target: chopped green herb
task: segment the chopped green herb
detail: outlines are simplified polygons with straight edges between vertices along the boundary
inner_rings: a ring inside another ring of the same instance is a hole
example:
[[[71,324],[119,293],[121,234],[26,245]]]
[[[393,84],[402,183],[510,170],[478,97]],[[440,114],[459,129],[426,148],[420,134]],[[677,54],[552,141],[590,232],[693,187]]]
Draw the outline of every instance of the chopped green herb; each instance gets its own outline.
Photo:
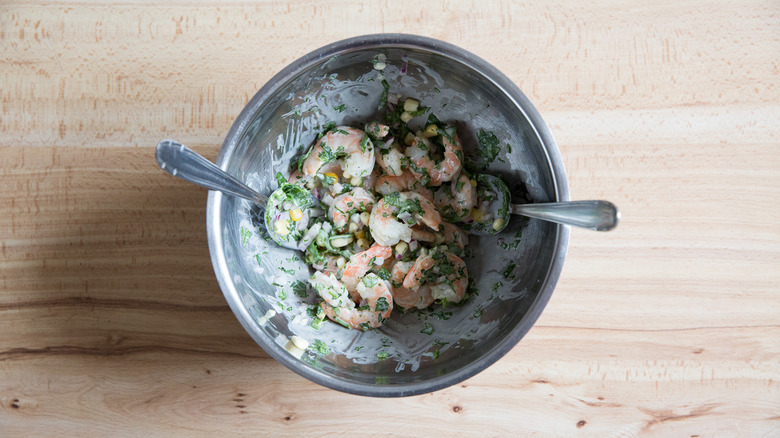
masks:
[[[342,105],[335,106],[332,108],[340,113],[347,109],[345,104],[340,104]]]
[[[475,318],[479,318],[483,315],[484,311],[485,310],[481,307],[479,307],[474,311],[473,316]]]
[[[433,352],[432,357],[434,359],[438,359],[440,354],[439,349],[435,349]]]
[[[427,322],[426,321],[425,326],[420,332],[421,333],[429,335],[432,335],[434,331],[434,327],[429,323]]]
[[[282,300],[286,300],[287,296],[287,294],[285,290],[283,289],[279,289],[278,297]]]
[[[512,153],[512,149],[510,144],[508,142],[506,145],[506,149],[507,153]]]
[[[438,93],[442,92],[436,87],[434,87],[433,90],[434,92]]]
[[[296,280],[296,281],[292,283],[292,287],[293,293],[297,296],[301,298],[306,298],[307,296],[307,287],[305,283],[299,280]]]
[[[289,269],[285,269],[285,268],[280,266],[279,270],[280,269],[283,272],[290,275],[295,275],[295,270]]]
[[[377,357],[379,360],[383,360],[389,357],[389,353],[385,351],[381,351],[377,353]]]
[[[260,255],[261,254],[256,254],[255,257],[258,264],[258,265],[262,266]]]
[[[501,147],[499,145],[499,141],[494,133],[480,129],[477,134],[480,147],[478,152],[485,163],[489,163],[493,162],[501,151]]]
[[[375,311],[380,312],[388,311],[389,305],[385,297],[380,297],[379,299],[378,297],[375,307]]]
[[[515,277],[514,271],[516,267],[515,261],[511,261],[503,273],[503,277],[507,279],[514,279]]]
[[[386,281],[390,280],[390,273],[384,268],[380,268],[377,273],[377,277],[378,275],[382,280],[386,280]]]
[[[383,90],[379,100],[378,109],[381,110],[386,106],[388,100],[389,84],[385,79],[382,79],[381,83],[383,87]]]
[[[242,246],[245,247],[248,245],[250,239],[252,234],[250,230],[245,228],[246,227],[241,226],[240,231]]]
[[[314,343],[312,345],[312,350],[316,353],[323,356],[330,354],[332,350],[329,346],[319,339],[315,339]]]

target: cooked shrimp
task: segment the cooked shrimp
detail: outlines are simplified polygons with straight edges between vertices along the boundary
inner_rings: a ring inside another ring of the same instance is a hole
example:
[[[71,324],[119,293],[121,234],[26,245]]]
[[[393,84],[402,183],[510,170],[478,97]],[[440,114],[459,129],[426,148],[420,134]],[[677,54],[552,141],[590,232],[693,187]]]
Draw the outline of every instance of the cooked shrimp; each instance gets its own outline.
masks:
[[[472,208],[476,205],[477,197],[477,191],[469,179],[465,174],[461,174],[458,178],[454,180],[449,184],[443,184],[436,192],[434,198],[434,203],[444,217],[451,221],[457,221],[468,215]]]
[[[392,292],[394,303],[399,306],[407,308],[412,308],[414,307],[422,309],[431,305],[434,300],[430,291],[430,287],[424,285],[413,289],[404,287],[403,282],[407,274],[414,264],[414,262],[408,262],[398,261],[392,266],[390,280],[392,288]]]
[[[389,126],[375,122],[371,122],[365,125],[365,129],[366,133],[378,139],[382,139],[382,138],[386,137],[389,132]]]
[[[355,292],[359,282],[372,268],[372,267],[382,265],[384,261],[392,257],[392,248],[378,245],[375,245],[367,250],[353,255],[345,266],[341,279],[343,283],[350,292]]]
[[[439,162],[435,162],[431,156],[433,145],[428,139],[421,137],[415,137],[410,147],[406,149],[406,154],[410,161],[409,167],[415,177],[425,185],[438,186],[444,182],[453,180],[460,173],[462,165],[461,159],[462,155],[462,148],[456,134],[451,142],[447,136],[443,135],[441,137],[444,148],[444,156],[443,160]]]
[[[442,221],[439,227],[439,229],[442,234],[443,238],[443,242],[447,244],[455,244],[458,248],[463,249],[468,242],[468,234],[466,233],[457,226],[451,223],[444,221]]]
[[[354,305],[346,288],[336,277],[333,273],[325,273],[317,271],[310,277],[309,281],[318,295],[330,305],[336,307]]]
[[[330,131],[318,140],[312,147],[302,165],[302,170],[305,175],[325,174],[340,168],[345,173],[355,177],[361,177],[368,176],[373,170],[375,159],[373,144],[365,132],[351,127],[341,126]]]
[[[349,301],[346,305],[336,306],[326,301],[321,302],[320,305],[328,317],[337,322],[357,330],[366,330],[379,327],[386,321],[393,309],[393,298],[391,292],[390,285],[375,274],[371,273],[361,279],[357,286],[356,290],[360,300],[357,307],[353,302]]]
[[[369,228],[376,242],[383,246],[391,246],[396,244],[400,241],[410,242],[412,238],[412,226],[422,223],[432,229],[436,230],[441,222],[441,216],[431,201],[418,193],[410,192],[394,193],[386,196],[377,203],[372,212],[369,219]]]
[[[432,192],[421,183],[413,174],[408,171],[404,171],[399,176],[386,175],[382,176],[377,179],[374,187],[375,191],[383,195],[387,195],[392,193],[399,192],[414,191],[423,195],[430,199],[433,199]]]
[[[375,203],[375,199],[373,195],[361,188],[356,187],[348,192],[338,196],[334,199],[328,210],[329,216],[337,230],[343,230],[349,223],[352,217],[362,212],[370,212]]]
[[[463,299],[468,285],[468,275],[464,261],[453,254],[441,251],[433,251],[419,257],[407,274],[402,285],[407,288],[413,289],[428,285],[434,300],[439,300],[443,302],[456,303]]]
[[[376,154],[376,162],[386,174],[397,177],[403,174],[403,169],[405,166],[406,157],[397,146],[392,146],[386,149],[380,149]]]

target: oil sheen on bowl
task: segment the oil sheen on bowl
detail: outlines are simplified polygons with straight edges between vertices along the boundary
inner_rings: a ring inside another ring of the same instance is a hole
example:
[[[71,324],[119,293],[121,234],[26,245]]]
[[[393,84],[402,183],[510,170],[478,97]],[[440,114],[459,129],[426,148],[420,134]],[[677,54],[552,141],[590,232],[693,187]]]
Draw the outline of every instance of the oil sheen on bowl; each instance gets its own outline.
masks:
[[[420,312],[395,312],[381,329],[359,332],[328,321],[316,330],[307,311],[315,301],[314,293],[302,287],[311,274],[298,253],[261,238],[256,208],[246,201],[210,191],[207,210],[208,241],[215,272],[227,302],[244,328],[267,353],[296,373],[322,385],[354,394],[385,397],[421,394],[454,385],[485,369],[518,344],[538,318],[554,289],[564,261],[569,237],[568,227],[516,216],[499,236],[471,236],[471,253],[465,260],[480,292],[461,305]],[[486,171],[502,177],[509,185],[515,201],[548,202],[569,200],[566,177],[559,151],[551,133],[532,104],[508,78],[479,57],[444,42],[411,35],[385,34],[353,38],[328,45],[298,59],[275,76],[254,96],[232,126],[219,153],[217,165],[263,194],[276,188],[275,172],[289,175],[290,161],[310,146],[326,122],[359,127],[379,116],[378,104],[386,79],[390,94],[417,98],[442,120],[456,123],[466,154],[478,147],[477,133],[482,129],[494,133],[501,142],[501,153]]]

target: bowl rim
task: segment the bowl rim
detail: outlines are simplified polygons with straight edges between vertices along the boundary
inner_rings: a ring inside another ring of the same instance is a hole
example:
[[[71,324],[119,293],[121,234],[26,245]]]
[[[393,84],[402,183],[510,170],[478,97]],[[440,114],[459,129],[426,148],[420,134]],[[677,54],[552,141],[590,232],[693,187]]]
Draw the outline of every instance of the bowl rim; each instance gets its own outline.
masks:
[[[519,343],[535,323],[548,302],[560,276],[568,247],[570,228],[564,225],[557,225],[552,261],[538,294],[519,324],[500,342],[486,353],[482,358],[454,371],[423,382],[392,385],[367,385],[317,371],[307,366],[259,330],[240,298],[227,267],[221,231],[221,219],[219,214],[224,196],[221,192],[209,191],[207,205],[207,234],[210,253],[216,277],[230,308],[245,330],[265,352],[292,371],[313,382],[335,390],[362,396],[385,397],[403,397],[433,392],[462,382],[494,364]],[[556,201],[570,201],[565,169],[559,149],[548,127],[532,103],[509,78],[483,59],[455,45],[428,37],[408,34],[388,33],[358,36],[338,41],[319,48],[297,59],[267,81],[247,104],[236,119],[226,136],[215,163],[224,170],[256,113],[281,86],[296,76],[311,64],[341,54],[373,47],[404,47],[429,51],[455,60],[471,67],[500,89],[525,114],[544,148],[552,176]]]

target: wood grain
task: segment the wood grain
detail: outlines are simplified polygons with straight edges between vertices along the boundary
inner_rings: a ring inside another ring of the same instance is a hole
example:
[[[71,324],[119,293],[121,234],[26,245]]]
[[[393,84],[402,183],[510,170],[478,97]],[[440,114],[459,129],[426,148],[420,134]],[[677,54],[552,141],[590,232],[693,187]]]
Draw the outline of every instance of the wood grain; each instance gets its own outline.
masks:
[[[221,3],[205,0],[193,2],[2,2],[0,12],[0,435],[69,436],[361,435],[533,436],[780,436],[780,206],[780,5],[776,2],[539,2],[528,5],[508,1],[354,2],[295,2]],[[515,349],[487,370],[455,387],[405,399],[370,399],[338,393],[308,382],[275,362],[246,335],[227,306],[213,275],[205,235],[205,192],[169,177],[154,167],[153,146],[164,137],[178,138],[213,160],[234,118],[260,86],[292,60],[327,42],[373,32],[408,32],[444,39],[475,53],[501,69],[532,99],[549,124],[563,153],[573,199],[609,198],[621,207],[623,220],[618,230],[603,235],[574,229],[562,279],[539,322]]]

